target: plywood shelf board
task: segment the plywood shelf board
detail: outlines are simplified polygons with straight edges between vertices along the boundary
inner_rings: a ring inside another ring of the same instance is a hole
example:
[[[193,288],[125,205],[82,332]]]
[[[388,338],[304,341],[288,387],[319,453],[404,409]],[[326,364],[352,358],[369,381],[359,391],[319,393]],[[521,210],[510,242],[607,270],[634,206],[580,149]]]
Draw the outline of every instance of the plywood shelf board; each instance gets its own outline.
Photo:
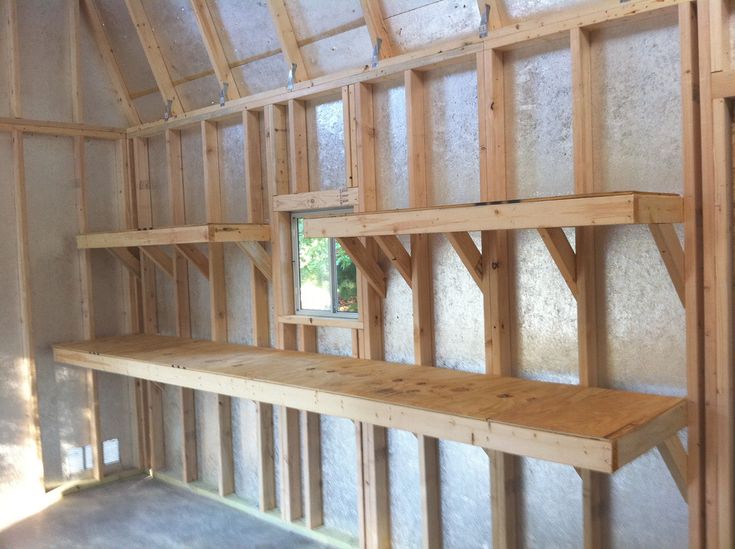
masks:
[[[53,352],[58,362],[134,377],[353,419],[441,438],[609,473],[673,435],[687,424],[685,399],[476,374],[431,367],[399,365],[381,361],[338,357],[161,336],[135,335],[56,345]]]
[[[94,248],[129,247],[202,243],[221,242],[270,241],[270,226],[265,224],[237,224],[209,223],[198,225],[189,225],[114,232],[81,234],[77,236],[77,245],[79,249]]]
[[[566,196],[445,206],[430,208],[408,209],[305,219],[304,231],[306,237],[359,237],[410,234],[444,233],[468,231],[501,230],[636,224],[679,223],[683,221],[683,199],[680,195],[636,192],[623,192]]]

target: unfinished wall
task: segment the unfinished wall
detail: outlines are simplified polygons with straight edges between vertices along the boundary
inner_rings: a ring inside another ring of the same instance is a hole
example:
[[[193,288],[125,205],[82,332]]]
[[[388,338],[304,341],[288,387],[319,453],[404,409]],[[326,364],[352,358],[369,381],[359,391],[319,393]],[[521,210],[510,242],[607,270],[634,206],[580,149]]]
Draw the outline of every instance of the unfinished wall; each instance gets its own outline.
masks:
[[[25,134],[24,141],[32,322],[32,339],[37,368],[44,470],[47,486],[90,475],[89,469],[74,472],[77,461],[69,456],[90,443],[86,371],[53,363],[50,344],[82,337],[82,328],[79,256],[76,250],[78,181],[75,176],[72,138]],[[0,134],[0,209],[5,238],[0,246],[3,317],[0,332],[0,354],[2,358],[0,390],[0,449],[0,508],[4,519],[22,504],[16,488],[32,495],[38,482],[32,465],[36,453],[29,432],[27,369],[22,360],[17,251],[11,144],[9,134]],[[66,2],[27,1],[17,3],[20,44],[22,115],[29,119],[71,121],[70,44]],[[120,228],[118,170],[120,149],[116,143],[85,140],[85,166],[90,230],[106,230]],[[98,51],[83,20],[81,43],[84,119],[86,123],[125,126],[125,121],[118,110]],[[119,439],[121,461],[108,466],[108,472],[133,465],[132,434],[132,412],[129,405],[129,379],[103,374],[99,376],[100,411],[103,440]],[[123,334],[126,324],[121,267],[105,251],[93,253],[96,327],[98,335]],[[0,117],[9,116],[8,40],[4,31],[0,37]]]
[[[593,33],[593,67],[597,189],[682,192],[678,41],[676,21],[657,18]],[[84,377],[77,369],[54,366],[47,353],[50,342],[80,337],[78,262],[74,250],[74,189],[70,139],[31,137],[27,145],[29,211],[38,217],[31,224],[35,318],[43,419],[44,457],[50,479],[63,479],[63,449],[88,442]],[[601,333],[606,333],[603,383],[612,387],[679,395],[685,394],[684,315],[651,238],[644,227],[604,230],[598,252],[602,281]],[[570,56],[567,41],[553,41],[506,53],[507,141],[510,194],[519,198],[573,193]],[[518,376],[573,383],[578,380],[576,304],[537,233],[519,230],[511,237],[513,361]],[[476,72],[471,63],[426,73],[431,204],[469,203],[480,199]],[[687,546],[686,508],[658,453],[652,452],[621,470],[609,481],[609,535],[613,547]],[[444,238],[431,237],[437,366],[475,372],[485,370],[481,293]],[[578,547],[582,536],[581,481],[572,468],[532,459],[521,459],[520,533],[523,547]],[[442,528],[446,548],[489,547],[491,537],[490,490],[487,457],[480,448],[441,441]],[[293,23],[310,73],[315,76],[370,62],[370,41],[360,21],[359,2],[288,2],[289,9],[306,15]],[[285,85],[286,70],[265,4],[251,1],[243,18],[241,2],[220,0],[216,5],[228,58],[250,60],[234,69],[243,95]],[[401,80],[374,85],[379,209],[408,207],[405,94]],[[358,537],[356,449],[352,421],[322,416],[321,431],[325,525]],[[382,3],[388,27],[398,47],[412,51],[435,40],[475,34],[478,20],[475,3],[408,1]],[[422,546],[417,440],[412,433],[389,430],[391,538],[397,548]],[[339,188],[345,179],[341,100],[333,97],[307,103],[309,175],[312,189]],[[121,67],[144,120],[161,118],[161,100],[122,2],[102,0],[100,4]],[[172,4],[152,3],[163,51],[175,68],[174,79],[189,76],[207,68],[188,6],[184,0]],[[397,271],[386,264],[389,275],[384,311],[386,360],[413,363],[412,294]],[[99,230],[118,224],[114,174],[118,153],[107,145],[89,144],[91,228]],[[254,504],[258,497],[255,439],[255,405],[247,400],[233,399],[236,494]],[[220,167],[228,221],[245,221],[242,129],[238,123],[220,124]],[[229,339],[234,342],[252,343],[248,260],[237,248],[226,246]],[[95,255],[98,330],[118,334],[124,329],[119,267],[101,252]],[[217,396],[199,392],[196,397],[200,480],[211,488],[217,485]],[[187,223],[204,222],[201,137],[198,128],[182,131]],[[124,381],[103,378],[103,431],[129,449],[131,433]],[[46,60],[27,64],[27,71],[49,70],[62,90],[68,85],[65,34],[57,30],[42,41],[30,38],[25,57]],[[150,138],[151,188],[156,226],[172,222],[164,139]],[[177,388],[164,388],[166,472],[181,477],[181,400]],[[62,93],[50,97],[31,71],[24,75],[30,117],[68,119],[70,99]],[[193,337],[210,337],[209,286],[196,270],[189,268]],[[125,125],[110,105],[103,70],[94,68],[99,77],[86,81],[90,122]],[[24,37],[38,36],[62,16],[58,5],[37,0],[22,19]],[[173,289],[170,279],[157,273],[158,331],[175,334]],[[14,361],[17,324],[0,320],[0,356],[8,365],[9,388],[23,374]],[[0,473],[15,480],[15,470],[2,464],[28,449],[22,434],[0,424],[1,442]],[[217,84],[211,76],[180,86],[184,103],[193,108],[217,100]],[[352,342],[347,330],[319,328],[319,353],[350,355]],[[516,0],[507,2],[512,17],[581,4],[578,0]],[[2,171],[0,197],[9,196],[10,176]],[[2,257],[14,257],[12,238],[2,243]],[[13,218],[2,210],[0,226],[12,232]],[[9,142],[0,135],[0,160],[9,156]],[[17,278],[12,261],[0,275]],[[23,394],[8,394],[16,411]],[[5,287],[10,304],[14,303],[12,287]]]

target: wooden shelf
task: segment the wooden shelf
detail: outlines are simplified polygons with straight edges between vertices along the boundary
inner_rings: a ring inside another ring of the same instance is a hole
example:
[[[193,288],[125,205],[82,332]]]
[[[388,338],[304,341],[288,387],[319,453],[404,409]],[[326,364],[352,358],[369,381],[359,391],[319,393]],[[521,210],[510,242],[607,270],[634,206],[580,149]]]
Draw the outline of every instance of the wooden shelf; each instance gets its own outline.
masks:
[[[544,198],[445,206],[431,208],[409,209],[305,219],[304,232],[306,237],[359,237],[407,234],[421,234],[495,230],[526,229],[604,225],[676,223],[683,222],[683,199],[680,195],[633,192],[617,192],[613,193],[582,195],[572,195]]]
[[[447,369],[393,364],[385,362],[243,346],[163,336],[135,335],[56,345],[53,354],[58,362],[117,374],[347,418],[510,453],[544,459],[608,474],[677,433],[687,422],[687,408],[685,399],[460,372]]]
[[[209,224],[179,226],[115,232],[81,234],[77,236],[77,245],[79,249],[90,248],[107,248],[149,246],[220,242],[270,241],[270,227],[266,224],[235,224],[207,223]]]

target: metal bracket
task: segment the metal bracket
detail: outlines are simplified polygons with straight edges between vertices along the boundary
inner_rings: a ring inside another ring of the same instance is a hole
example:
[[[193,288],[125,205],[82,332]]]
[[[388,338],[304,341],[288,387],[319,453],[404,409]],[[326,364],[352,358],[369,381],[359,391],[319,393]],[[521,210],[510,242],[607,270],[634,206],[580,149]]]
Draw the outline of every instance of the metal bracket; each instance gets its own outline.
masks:
[[[292,63],[288,74],[287,89],[289,91],[293,91],[296,78],[296,76],[297,64],[293,63]]]
[[[229,85],[228,82],[224,81],[222,83],[222,87],[220,91],[220,107],[224,107],[227,100],[227,94]]]
[[[372,61],[371,65],[373,68],[377,67],[380,60],[380,52],[382,44],[382,38],[377,38],[373,48],[372,55]]]
[[[484,38],[488,36],[489,22],[490,12],[491,8],[489,4],[485,4],[485,8],[481,15],[481,19],[479,29],[479,37]]]
[[[166,103],[164,113],[164,120],[167,121],[169,120],[172,114],[172,108],[173,100],[170,99],[166,101]]]

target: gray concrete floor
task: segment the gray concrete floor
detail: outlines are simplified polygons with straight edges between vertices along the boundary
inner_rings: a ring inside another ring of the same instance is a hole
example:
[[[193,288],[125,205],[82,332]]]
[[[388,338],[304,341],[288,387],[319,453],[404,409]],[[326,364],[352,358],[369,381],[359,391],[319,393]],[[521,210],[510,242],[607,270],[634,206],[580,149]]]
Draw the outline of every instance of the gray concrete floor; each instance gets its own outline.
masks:
[[[217,548],[255,548],[260,549],[293,548],[318,549],[326,546],[253,517],[223,504],[150,478],[135,478],[83,491],[65,497],[58,503],[35,515],[0,532],[0,549],[75,548]]]

